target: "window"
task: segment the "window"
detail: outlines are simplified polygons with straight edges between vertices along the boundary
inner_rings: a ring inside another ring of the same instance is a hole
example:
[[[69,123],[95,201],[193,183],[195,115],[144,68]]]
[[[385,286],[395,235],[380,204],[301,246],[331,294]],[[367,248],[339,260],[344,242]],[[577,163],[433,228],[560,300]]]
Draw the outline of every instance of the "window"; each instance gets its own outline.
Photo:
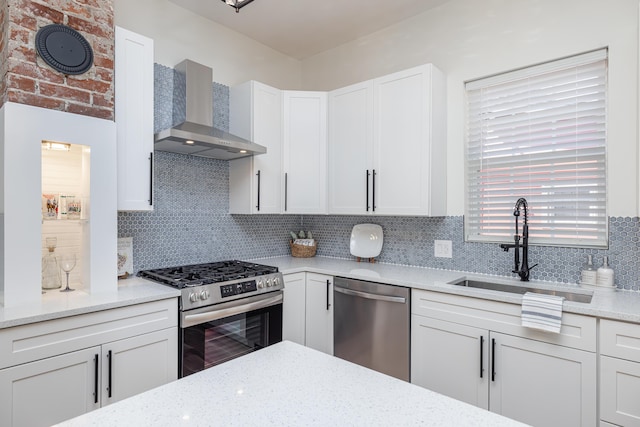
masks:
[[[520,196],[528,200],[530,243],[561,246],[607,247],[606,174],[606,125],[607,49],[595,51],[466,83],[467,105],[467,124],[465,240],[477,242],[511,242],[514,231],[513,205]]]

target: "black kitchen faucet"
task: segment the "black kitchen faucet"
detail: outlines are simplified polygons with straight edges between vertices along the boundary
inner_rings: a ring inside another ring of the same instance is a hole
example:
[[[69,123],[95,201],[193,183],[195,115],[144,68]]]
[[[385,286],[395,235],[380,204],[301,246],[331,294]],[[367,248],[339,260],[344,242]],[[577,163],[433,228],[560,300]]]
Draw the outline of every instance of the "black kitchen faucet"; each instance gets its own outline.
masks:
[[[529,267],[528,262],[528,206],[525,198],[519,198],[516,202],[513,214],[515,217],[515,225],[514,244],[500,244],[500,246],[505,252],[514,247],[514,269],[511,271],[518,274],[521,281],[529,281],[530,270],[539,264]],[[518,219],[522,207],[524,215],[522,231],[522,235],[518,234]],[[520,247],[522,247],[522,263],[519,258]],[[522,237],[522,244],[520,244],[520,240]]]

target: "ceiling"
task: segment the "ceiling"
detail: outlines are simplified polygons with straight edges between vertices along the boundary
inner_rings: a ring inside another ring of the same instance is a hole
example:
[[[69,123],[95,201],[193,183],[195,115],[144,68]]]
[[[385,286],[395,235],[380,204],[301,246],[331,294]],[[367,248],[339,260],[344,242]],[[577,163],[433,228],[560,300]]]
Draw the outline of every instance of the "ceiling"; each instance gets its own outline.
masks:
[[[173,3],[249,37],[280,52],[297,59],[303,59],[377,31],[447,2],[447,0],[256,0],[242,8],[238,14],[221,0],[169,0]]]

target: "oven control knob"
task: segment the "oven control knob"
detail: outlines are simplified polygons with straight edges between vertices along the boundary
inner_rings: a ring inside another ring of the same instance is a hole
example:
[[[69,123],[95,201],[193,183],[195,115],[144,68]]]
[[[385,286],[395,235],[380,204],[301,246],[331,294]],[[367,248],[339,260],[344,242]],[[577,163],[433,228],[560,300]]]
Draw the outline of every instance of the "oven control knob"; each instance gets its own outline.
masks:
[[[260,289],[264,288],[264,284],[263,284],[262,280],[258,280],[257,285],[258,288]]]
[[[190,293],[189,296],[189,300],[192,302],[197,302],[198,298],[197,294],[193,293]]]
[[[271,287],[272,285],[271,279],[266,279],[266,285],[267,287]]]
[[[275,277],[273,280],[274,286],[276,286],[280,284],[279,282],[280,282],[278,277]]]
[[[209,291],[205,290],[202,290],[200,294],[200,298],[201,300],[205,300],[209,298],[210,294]]]

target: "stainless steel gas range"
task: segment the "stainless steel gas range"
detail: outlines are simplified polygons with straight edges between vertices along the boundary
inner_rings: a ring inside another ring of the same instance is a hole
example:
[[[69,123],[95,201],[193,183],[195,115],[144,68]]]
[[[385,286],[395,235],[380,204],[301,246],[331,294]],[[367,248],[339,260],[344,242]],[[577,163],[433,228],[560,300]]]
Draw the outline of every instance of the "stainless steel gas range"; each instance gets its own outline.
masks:
[[[282,275],[276,267],[234,260],[140,271],[137,275],[181,290],[179,317],[179,376],[183,377],[281,341],[282,337],[282,306],[284,285]]]

